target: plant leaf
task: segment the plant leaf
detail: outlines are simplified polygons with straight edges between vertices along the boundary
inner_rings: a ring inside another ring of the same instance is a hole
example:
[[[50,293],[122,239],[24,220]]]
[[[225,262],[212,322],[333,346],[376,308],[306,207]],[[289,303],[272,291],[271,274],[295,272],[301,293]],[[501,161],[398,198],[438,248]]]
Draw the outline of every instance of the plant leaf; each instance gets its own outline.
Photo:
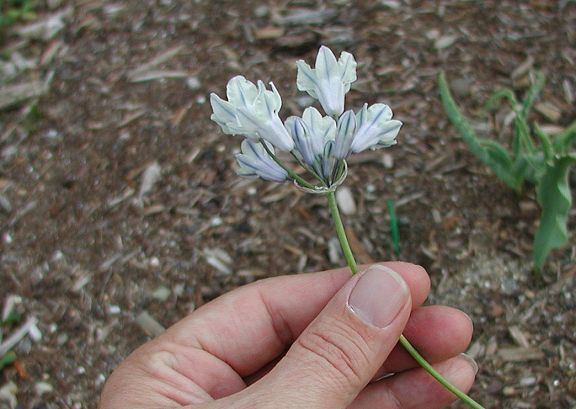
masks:
[[[542,148],[545,160],[550,163],[554,160],[554,149],[550,137],[542,130],[538,124],[534,124],[534,130],[540,141]]]
[[[499,107],[503,99],[507,100],[511,105],[514,110],[518,103],[514,91],[508,88],[504,88],[497,91],[493,94],[490,97],[484,105],[483,109],[486,111],[491,111]]]
[[[555,153],[562,155],[565,155],[569,153],[571,146],[576,140],[576,121],[575,121],[570,125],[562,132],[558,135],[556,137],[553,144]]]
[[[539,182],[536,188],[537,194],[537,198],[542,210],[540,223],[534,239],[534,261],[536,269],[540,270],[544,264],[550,252],[554,249],[564,246],[568,241],[567,221],[572,202],[568,178],[570,166],[576,162],[576,156],[572,155],[559,158],[552,165],[548,167]]]
[[[5,367],[13,363],[16,359],[16,354],[12,351],[10,351],[0,358],[0,371]]]
[[[519,180],[512,174],[512,161],[505,161],[502,153],[504,147],[496,148],[497,142],[492,142],[488,143],[486,139],[479,139],[476,135],[469,122],[462,114],[459,110],[450,92],[445,76],[443,71],[438,76],[440,96],[446,113],[449,119],[467,144],[471,152],[480,160],[492,169],[501,180],[514,190],[519,191],[522,185],[523,180]]]
[[[533,85],[532,85],[527,93],[522,105],[522,113],[523,117],[527,118],[534,103],[544,86],[546,80],[544,74],[540,72],[537,72],[535,81]]]

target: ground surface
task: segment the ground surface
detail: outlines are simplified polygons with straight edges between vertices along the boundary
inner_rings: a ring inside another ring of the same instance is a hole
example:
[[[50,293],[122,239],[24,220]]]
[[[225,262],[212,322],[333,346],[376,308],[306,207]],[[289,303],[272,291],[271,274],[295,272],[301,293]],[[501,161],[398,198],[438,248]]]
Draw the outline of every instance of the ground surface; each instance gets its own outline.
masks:
[[[401,259],[423,264],[433,277],[433,301],[456,306],[471,314],[476,326],[472,351],[481,367],[472,395],[490,408],[574,408],[576,404],[575,241],[566,250],[554,253],[540,283],[531,278],[530,247],[538,211],[529,189],[520,197],[511,192],[470,155],[443,114],[435,89],[438,70],[446,70],[458,99],[469,115],[479,116],[482,102],[498,86],[513,86],[522,94],[533,69],[543,70],[549,81],[541,100],[553,105],[561,117],[534,114],[534,119],[550,127],[563,127],[575,116],[576,5],[572,2],[440,1],[333,2],[287,1],[278,6],[256,1],[79,1],[50,1],[40,10],[39,21],[50,13],[66,11],[63,29],[51,38],[27,40],[11,32],[4,40],[4,57],[17,53],[30,62],[10,83],[54,77],[34,111],[28,115],[26,102],[0,115],[0,231],[0,302],[10,294],[23,297],[18,309],[25,317],[37,316],[43,337],[38,343],[24,338],[15,349],[20,360],[0,374],[0,386],[14,381],[20,408],[94,408],[104,379],[129,352],[149,338],[135,318],[145,311],[166,327],[201,304],[237,286],[260,277],[324,269],[345,264],[335,246],[324,198],[305,195],[292,187],[238,179],[231,154],[239,148],[239,138],[223,136],[209,118],[208,92],[223,94],[226,82],[234,74],[275,82],[284,98],[283,116],[299,113],[309,101],[295,90],[295,60],[312,57],[321,43],[352,52],[360,63],[357,81],[346,102],[356,110],[364,102],[387,102],[404,125],[396,148],[363,155],[351,165],[347,184],[355,197],[356,211],[345,219],[357,238],[354,248],[364,261],[392,259],[385,199],[395,199],[401,223]],[[479,131],[500,129],[505,112],[478,122]],[[323,12],[297,14],[304,8]],[[142,187],[157,174],[157,183]]]

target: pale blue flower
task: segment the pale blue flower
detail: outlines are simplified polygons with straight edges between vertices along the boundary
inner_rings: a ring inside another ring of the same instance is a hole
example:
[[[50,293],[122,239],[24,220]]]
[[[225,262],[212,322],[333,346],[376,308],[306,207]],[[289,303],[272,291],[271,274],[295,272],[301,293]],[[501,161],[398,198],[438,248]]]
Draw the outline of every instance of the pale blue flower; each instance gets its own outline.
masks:
[[[353,111],[349,110],[344,113],[338,120],[337,131],[333,153],[333,156],[339,159],[344,159],[349,156],[351,145],[356,135],[355,133],[356,129],[356,118]]]
[[[335,139],[336,133],[336,122],[331,117],[323,116],[315,107],[309,107],[304,110],[302,117],[308,136],[311,140],[312,149],[315,157],[324,153],[324,149],[327,142]]]
[[[391,119],[393,114],[390,108],[384,104],[378,103],[369,107],[366,103],[356,116],[356,125],[357,131],[351,146],[351,151],[356,153],[371,148],[375,149],[383,147],[388,147],[396,144],[396,137],[402,125],[400,121]]]
[[[279,165],[275,161],[268,153],[261,142],[254,142],[247,139],[242,142],[241,147],[241,153],[236,154],[235,158],[239,166],[237,172],[240,176],[251,177],[259,177],[266,180],[278,182],[284,182],[288,177],[287,172]],[[265,141],[269,150],[274,154],[274,149],[272,145]]]
[[[258,86],[247,80],[242,76],[236,76],[227,83],[227,93],[228,101],[222,99],[214,93],[209,97],[213,111],[211,119],[222,127],[223,133],[244,135],[253,141],[264,139],[282,151],[290,151],[294,148],[294,144],[278,115],[282,103],[280,95],[274,85],[270,83],[272,91],[268,90],[262,81],[258,81]]]
[[[315,160],[315,150],[312,143],[312,138],[309,137],[309,134],[306,130],[306,126],[301,117],[291,116],[285,122],[285,126],[294,141],[295,147],[294,153],[298,155],[303,161],[309,165],[313,164]]]
[[[356,81],[356,62],[351,54],[343,51],[337,61],[333,53],[329,48],[322,46],[319,51],[316,59],[315,68],[313,69],[305,62],[301,60],[297,62],[298,71],[297,78],[297,86],[300,91],[304,91],[314,98],[319,100],[325,112],[331,116],[338,116],[342,114],[344,110],[344,104],[345,94],[350,90],[350,86],[352,82]]]

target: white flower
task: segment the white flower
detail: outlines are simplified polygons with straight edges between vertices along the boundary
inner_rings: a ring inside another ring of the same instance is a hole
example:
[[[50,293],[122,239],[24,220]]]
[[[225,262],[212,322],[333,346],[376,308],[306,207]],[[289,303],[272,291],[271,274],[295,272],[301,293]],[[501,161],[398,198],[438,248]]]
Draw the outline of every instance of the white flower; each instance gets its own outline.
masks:
[[[298,71],[297,78],[297,86],[300,91],[304,91],[314,98],[319,100],[325,112],[331,116],[339,116],[344,110],[344,104],[345,94],[349,91],[351,83],[356,81],[356,62],[351,54],[346,52],[342,52],[338,61],[331,50],[325,46],[321,46],[316,59],[315,68],[313,69],[305,62],[301,60],[297,62]]]
[[[309,107],[304,110],[302,118],[304,124],[309,138],[310,138],[313,151],[315,156],[322,155],[327,142],[335,139],[336,133],[336,122],[331,117],[325,116],[323,117],[317,109],[313,107]]]
[[[288,176],[286,171],[274,161],[260,142],[255,142],[248,140],[244,140],[241,145],[241,153],[236,154],[235,158],[239,166],[237,173],[241,176],[250,177],[259,177],[263,179],[278,182],[282,182],[286,180]],[[269,150],[274,154],[274,148],[265,141]]]
[[[353,111],[349,110],[344,113],[338,120],[337,132],[335,140],[335,144],[333,152],[334,157],[341,159],[345,159],[349,154],[351,145],[355,137],[356,125],[356,118]]]
[[[227,93],[228,101],[223,100],[214,93],[209,97],[213,111],[211,119],[222,127],[223,133],[232,134],[240,134],[244,135],[253,141],[264,139],[282,151],[290,151],[294,148],[294,144],[278,115],[282,103],[280,95],[274,85],[270,83],[272,91],[267,90],[263,82],[258,80],[258,86],[247,80],[242,76],[236,76],[227,83]]]
[[[396,144],[396,137],[403,123],[397,120],[392,120],[392,111],[387,105],[379,103],[369,107],[366,103],[356,116],[356,124],[357,132],[351,145],[351,150],[356,153],[371,148],[387,147]]]
[[[306,126],[301,118],[296,116],[290,116],[285,122],[285,126],[292,137],[295,145],[295,150],[294,152],[299,154],[301,159],[307,164],[312,165],[315,159],[315,151],[312,145],[312,138],[310,138],[306,130]]]

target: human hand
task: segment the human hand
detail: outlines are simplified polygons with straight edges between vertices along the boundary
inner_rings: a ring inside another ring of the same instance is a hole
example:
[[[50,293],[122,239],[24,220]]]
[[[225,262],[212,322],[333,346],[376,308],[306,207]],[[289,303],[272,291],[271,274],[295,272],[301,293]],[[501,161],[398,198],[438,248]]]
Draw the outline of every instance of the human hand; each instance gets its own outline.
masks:
[[[397,342],[402,332],[437,370],[464,392],[471,387],[477,370],[473,361],[462,354],[471,340],[472,322],[462,311],[442,306],[421,306],[429,291],[429,279],[423,268],[408,263],[390,262],[372,266],[351,278],[347,269],[271,278],[242,287],[222,296],[203,306],[170,328],[165,333],[136,350],[115,370],[104,387],[100,409],[148,409],[299,408],[318,409],[351,408],[356,409],[443,408],[454,400],[453,396],[419,367]],[[390,372],[396,375],[379,379]]]

